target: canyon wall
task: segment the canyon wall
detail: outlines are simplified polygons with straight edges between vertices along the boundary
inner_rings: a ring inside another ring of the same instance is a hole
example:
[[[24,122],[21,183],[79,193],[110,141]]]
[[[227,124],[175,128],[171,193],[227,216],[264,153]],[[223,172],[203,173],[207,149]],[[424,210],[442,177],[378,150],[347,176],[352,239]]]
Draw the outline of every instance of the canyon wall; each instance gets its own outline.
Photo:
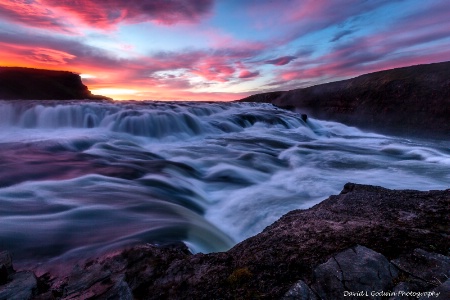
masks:
[[[396,135],[441,138],[450,138],[450,62],[434,63],[394,69],[367,74],[351,79],[282,92],[272,92],[253,95],[238,101],[255,102],[267,102],[283,108],[292,109],[309,115],[314,118],[337,121],[371,131]]]

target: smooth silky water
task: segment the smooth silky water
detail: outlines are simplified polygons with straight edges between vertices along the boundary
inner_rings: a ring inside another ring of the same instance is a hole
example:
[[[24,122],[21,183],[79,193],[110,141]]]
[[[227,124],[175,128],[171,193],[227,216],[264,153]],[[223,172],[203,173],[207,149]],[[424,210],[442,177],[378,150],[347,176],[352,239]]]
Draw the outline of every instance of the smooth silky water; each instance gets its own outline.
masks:
[[[298,114],[277,108],[269,104],[234,103],[140,102],[112,103],[108,102],[0,101],[0,249],[9,250],[17,261],[31,261],[88,255],[137,243],[163,244],[182,240],[195,252],[224,251],[246,238],[256,234],[288,211],[307,208],[340,191],[346,182],[376,185],[397,189],[445,189],[450,187],[450,150],[448,141],[430,141],[393,137],[364,132],[339,123],[309,119],[305,123]]]

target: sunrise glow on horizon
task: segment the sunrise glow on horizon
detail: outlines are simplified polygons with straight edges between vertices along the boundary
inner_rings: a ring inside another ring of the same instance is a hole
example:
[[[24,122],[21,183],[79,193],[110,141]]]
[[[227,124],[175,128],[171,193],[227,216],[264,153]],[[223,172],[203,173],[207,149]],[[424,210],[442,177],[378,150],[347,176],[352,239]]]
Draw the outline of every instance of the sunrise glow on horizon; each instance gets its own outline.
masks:
[[[450,61],[450,1],[442,0],[423,1],[415,0],[394,1],[386,0],[361,1],[357,0],[257,0],[150,0],[136,1],[114,0],[97,1],[91,0],[70,1],[44,0],[0,0],[0,66],[13,66],[71,71],[80,74],[84,83],[95,94],[100,94],[118,100],[181,100],[226,101],[239,99],[255,93],[299,88],[352,77],[371,72],[405,66],[446,61]]]

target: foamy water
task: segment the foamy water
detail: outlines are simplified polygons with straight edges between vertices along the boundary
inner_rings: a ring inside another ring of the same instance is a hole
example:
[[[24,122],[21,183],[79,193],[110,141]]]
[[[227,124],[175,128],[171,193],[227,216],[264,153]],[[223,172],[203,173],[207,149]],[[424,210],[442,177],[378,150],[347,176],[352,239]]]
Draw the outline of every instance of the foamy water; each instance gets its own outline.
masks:
[[[195,251],[209,252],[226,250],[238,242],[260,231],[290,210],[309,207],[340,191],[346,182],[364,183],[399,189],[444,189],[450,187],[450,150],[448,142],[435,142],[384,136],[366,132],[338,123],[309,119],[305,123],[298,114],[276,108],[268,104],[230,103],[179,103],[35,102],[0,102],[0,249],[10,250],[17,260],[27,260],[80,255],[140,242],[161,243],[184,241]]]

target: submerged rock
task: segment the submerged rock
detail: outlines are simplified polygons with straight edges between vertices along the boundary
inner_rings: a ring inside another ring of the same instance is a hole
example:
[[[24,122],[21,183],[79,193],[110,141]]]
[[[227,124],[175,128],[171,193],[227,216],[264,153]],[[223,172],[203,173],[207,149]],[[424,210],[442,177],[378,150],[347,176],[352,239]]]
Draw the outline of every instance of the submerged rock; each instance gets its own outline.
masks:
[[[309,299],[349,299],[358,292],[389,292],[372,296],[396,299],[395,293],[410,291],[416,293],[429,291],[448,295],[449,284],[445,279],[448,274],[449,224],[450,190],[425,192],[408,190],[390,190],[379,187],[348,183],[339,196],[332,196],[310,209],[292,211],[257,235],[242,242],[227,252],[191,255],[183,245],[159,247],[151,245],[141,245],[94,259],[74,267],[68,276],[62,277],[46,274],[38,277],[38,290],[30,289],[36,299],[76,299],[84,297],[99,299]],[[8,290],[11,281],[0,286],[0,294]]]

